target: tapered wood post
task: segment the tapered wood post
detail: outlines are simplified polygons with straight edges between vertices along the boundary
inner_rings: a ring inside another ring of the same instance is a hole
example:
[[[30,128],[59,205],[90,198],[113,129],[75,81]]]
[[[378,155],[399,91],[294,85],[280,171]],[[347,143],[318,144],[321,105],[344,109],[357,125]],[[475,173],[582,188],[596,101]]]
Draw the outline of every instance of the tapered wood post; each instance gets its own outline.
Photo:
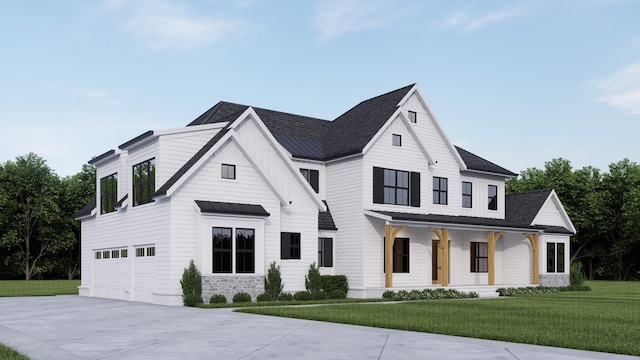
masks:
[[[495,285],[495,247],[497,240],[505,233],[503,232],[496,233],[493,231],[489,231],[488,234],[488,285]]]
[[[393,287],[393,249],[394,243],[396,236],[406,226],[400,226],[394,229],[392,225],[386,223],[385,228],[385,239],[384,243],[385,251],[384,267],[385,271],[385,287],[389,288]]]
[[[531,244],[532,252],[532,282],[535,286],[539,284],[539,233],[528,234],[530,233],[523,233],[529,240]]]
[[[449,253],[448,232],[448,228],[441,228],[441,229],[429,227],[429,229],[433,232],[438,236],[439,242],[440,253],[442,254],[442,258],[439,257],[439,263],[441,267],[441,280],[440,284],[443,286],[448,286],[449,282]]]

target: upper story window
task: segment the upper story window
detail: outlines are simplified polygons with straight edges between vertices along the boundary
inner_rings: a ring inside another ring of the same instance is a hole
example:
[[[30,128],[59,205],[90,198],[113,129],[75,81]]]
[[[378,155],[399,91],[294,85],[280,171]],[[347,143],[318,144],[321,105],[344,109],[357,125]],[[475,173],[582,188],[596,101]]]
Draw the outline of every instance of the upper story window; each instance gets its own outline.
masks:
[[[301,257],[300,251],[301,249],[300,233],[281,232],[281,259],[300,259]]]
[[[408,111],[409,122],[410,121],[412,123],[417,123],[417,113],[413,111]]]
[[[155,159],[150,159],[133,166],[133,206],[136,206],[154,201],[151,196],[155,191]]]
[[[393,134],[392,137],[392,145],[400,147],[402,142],[402,138],[401,135],[397,134]]]
[[[236,179],[236,169],[235,165],[226,164],[222,164],[221,171],[221,177],[224,179]]]
[[[303,176],[312,187],[316,193],[319,193],[319,172],[318,170],[308,169],[301,168],[300,171]]]
[[[493,185],[488,185],[488,209],[491,210],[497,210],[498,205],[497,192],[497,186]]]
[[[373,170],[373,202],[383,204],[405,205],[406,206],[420,207],[420,173],[374,167]]]
[[[465,208],[472,208],[472,183],[470,182],[462,182],[462,207]]]
[[[100,179],[100,208],[101,214],[108,213],[115,211],[114,206],[117,201],[117,174],[114,174],[107,176]]]
[[[438,204],[447,205],[448,201],[448,179],[440,177],[433,177],[433,203]]]

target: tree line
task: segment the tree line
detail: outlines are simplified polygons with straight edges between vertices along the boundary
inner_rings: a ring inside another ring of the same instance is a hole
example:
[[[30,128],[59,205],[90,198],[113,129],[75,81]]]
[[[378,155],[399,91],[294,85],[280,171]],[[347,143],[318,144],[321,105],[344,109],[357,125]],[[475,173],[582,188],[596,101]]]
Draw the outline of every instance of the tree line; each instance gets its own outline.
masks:
[[[589,166],[574,170],[569,160],[559,158],[545,163],[544,169],[530,168],[522,172],[518,178],[509,179],[506,184],[507,193],[553,188],[557,193],[578,233],[571,238],[571,262],[581,264],[584,272],[589,279],[631,280],[640,280],[640,165],[626,159],[609,165],[609,172],[603,174],[599,169]]]
[[[80,231],[79,222],[73,218],[87,203],[95,197],[95,170],[92,166],[84,165],[79,173],[72,176],[60,177],[47,165],[45,160],[33,152],[0,165],[0,279],[65,278],[72,279],[80,275]]]
[[[0,164],[0,279],[25,278],[73,278],[79,276],[80,264],[80,231],[79,222],[73,216],[95,197],[96,173],[92,166],[86,165],[75,175],[59,178],[40,156],[31,153]],[[567,159],[555,159],[545,163],[544,169],[530,168],[521,172],[519,177],[507,180],[506,187],[508,193],[528,191],[551,188],[555,189],[577,231],[571,241],[571,262],[581,264],[588,279],[640,280],[640,166],[626,159],[609,165],[609,172],[602,172],[596,168],[588,166],[575,170]]]

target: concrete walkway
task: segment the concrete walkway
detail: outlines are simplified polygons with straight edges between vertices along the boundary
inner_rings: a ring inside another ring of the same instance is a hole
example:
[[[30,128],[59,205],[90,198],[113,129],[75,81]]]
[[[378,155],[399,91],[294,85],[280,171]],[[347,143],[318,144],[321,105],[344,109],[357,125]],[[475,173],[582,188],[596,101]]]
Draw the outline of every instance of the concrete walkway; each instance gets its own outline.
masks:
[[[74,296],[57,296],[53,297],[0,298],[0,342],[12,346],[35,360],[46,359],[314,359],[515,359],[523,360],[542,359],[627,359],[635,358],[609,354],[421,333],[236,313],[228,309],[203,309],[180,307],[167,307],[148,304]]]

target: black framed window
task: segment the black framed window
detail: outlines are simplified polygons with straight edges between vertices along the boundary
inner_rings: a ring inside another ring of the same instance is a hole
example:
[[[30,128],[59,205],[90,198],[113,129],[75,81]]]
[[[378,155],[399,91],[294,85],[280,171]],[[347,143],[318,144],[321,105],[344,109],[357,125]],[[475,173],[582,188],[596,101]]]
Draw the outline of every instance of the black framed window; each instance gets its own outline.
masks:
[[[412,123],[417,123],[417,113],[413,111],[408,111],[409,122],[410,121]]]
[[[410,244],[409,238],[396,238],[394,242],[393,249],[393,273],[409,273],[409,242]],[[386,257],[386,246],[383,252]]]
[[[144,257],[145,255],[145,248],[143,247],[139,248],[136,248],[136,257]]]
[[[465,208],[472,208],[472,183],[470,182],[462,182],[462,207]]]
[[[212,229],[213,251],[213,273],[232,273],[232,228],[225,228],[215,227]]]
[[[300,241],[301,237],[299,233],[281,232],[281,259],[300,259],[301,242]]]
[[[333,238],[318,238],[318,267],[333,267]]]
[[[117,173],[104,177],[100,179],[100,194],[101,214],[109,213],[115,211],[114,206],[117,201]]]
[[[150,159],[133,166],[133,206],[141,205],[152,202],[153,200],[151,196],[155,191],[155,159]]]
[[[227,164],[222,164],[221,169],[221,177],[224,179],[236,179],[236,169],[235,165]]]
[[[156,250],[155,246],[151,247],[147,247],[146,252],[147,250],[146,256],[151,257],[151,256],[155,256],[156,252]]]
[[[488,273],[488,243],[482,242],[471,242],[470,261],[471,262],[470,271],[473,273]]]
[[[555,272],[556,260],[556,250],[555,243],[547,243],[547,273],[551,273]]]
[[[497,186],[495,185],[488,185],[488,209],[491,210],[497,210],[498,205],[497,192]]]
[[[401,135],[397,134],[393,134],[392,137],[392,145],[394,146],[398,146],[398,147],[402,145],[402,139]]]
[[[101,251],[97,251],[96,253],[95,251],[95,259],[102,259],[102,253]]]
[[[436,204],[447,205],[448,201],[448,179],[441,177],[433,177],[433,203]]]
[[[236,231],[236,273],[255,273],[255,233],[254,229],[242,229],[238,228]]]
[[[556,272],[565,272],[564,257],[564,243],[557,243],[557,250],[556,254],[557,256],[556,263],[557,265]]]
[[[316,193],[319,193],[319,172],[318,170],[308,169],[301,168],[300,171],[303,176],[312,187]]]
[[[384,204],[405,205],[415,207],[420,207],[420,173],[374,167],[373,170],[373,203]]]

